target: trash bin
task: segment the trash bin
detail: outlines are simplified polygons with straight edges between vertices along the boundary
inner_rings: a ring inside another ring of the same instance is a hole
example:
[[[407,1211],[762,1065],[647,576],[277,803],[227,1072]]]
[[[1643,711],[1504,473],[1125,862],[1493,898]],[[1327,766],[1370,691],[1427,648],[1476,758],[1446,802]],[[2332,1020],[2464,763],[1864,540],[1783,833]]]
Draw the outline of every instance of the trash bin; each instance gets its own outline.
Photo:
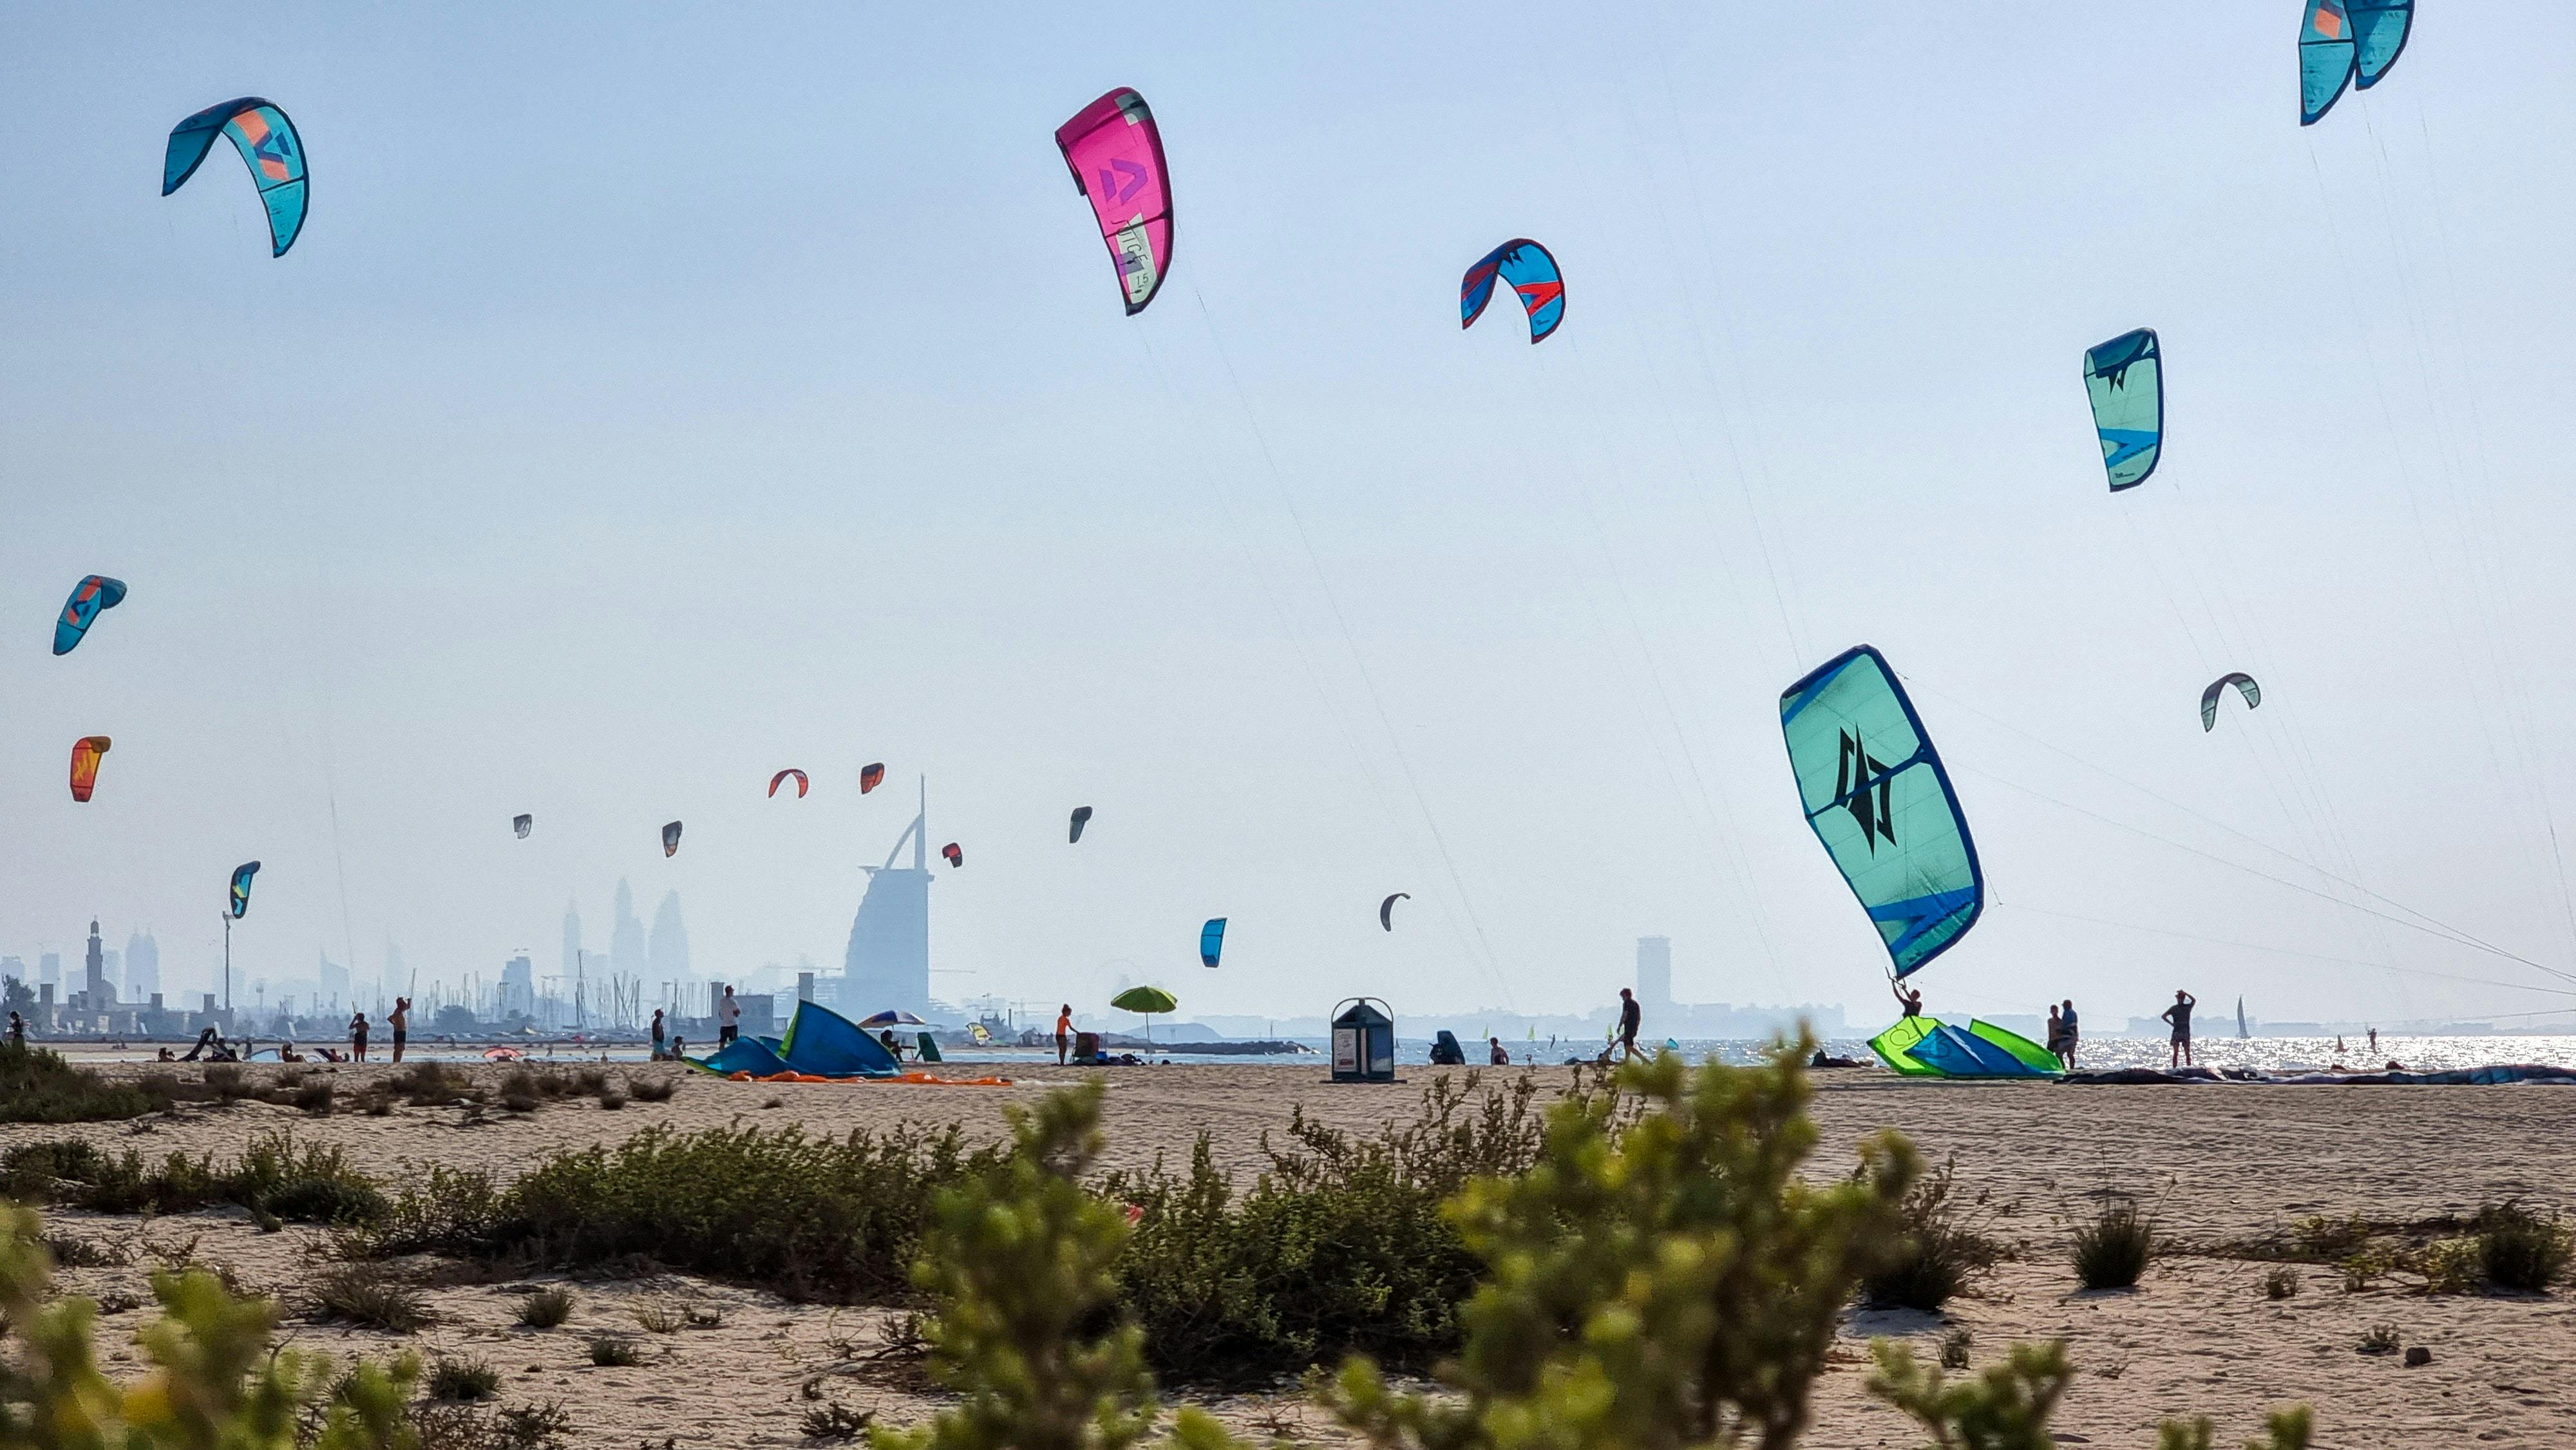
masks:
[[[1331,1024],[1332,1067],[1331,1082],[1393,1082],[1395,1078],[1394,1027],[1391,1011],[1381,999],[1357,997],[1338,1005]]]

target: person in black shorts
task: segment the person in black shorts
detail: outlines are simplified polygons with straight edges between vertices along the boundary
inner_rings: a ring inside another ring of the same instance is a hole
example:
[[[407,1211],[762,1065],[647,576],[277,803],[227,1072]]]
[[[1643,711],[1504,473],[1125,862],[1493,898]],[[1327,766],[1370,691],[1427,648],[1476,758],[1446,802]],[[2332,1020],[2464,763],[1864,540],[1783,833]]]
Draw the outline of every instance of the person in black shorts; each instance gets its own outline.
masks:
[[[1636,1039],[1641,1026],[1641,1007],[1634,997],[1631,989],[1622,987],[1620,994],[1622,1001],[1619,1019],[1619,1042],[1623,1061],[1637,1056]]]
[[[352,1062],[365,1062],[367,1057],[367,1045],[370,1026],[362,1010],[353,1015],[349,1028],[352,1057]]]
[[[2197,1000],[2186,992],[2178,989],[2175,995],[2175,1003],[2161,1014],[2162,1019],[2172,1026],[2171,1049],[2169,1067],[2192,1064],[2191,1016]]]
[[[397,997],[394,1009],[387,1017],[392,1030],[391,1062],[398,1063],[402,1061],[405,1048],[411,1001],[406,997]]]

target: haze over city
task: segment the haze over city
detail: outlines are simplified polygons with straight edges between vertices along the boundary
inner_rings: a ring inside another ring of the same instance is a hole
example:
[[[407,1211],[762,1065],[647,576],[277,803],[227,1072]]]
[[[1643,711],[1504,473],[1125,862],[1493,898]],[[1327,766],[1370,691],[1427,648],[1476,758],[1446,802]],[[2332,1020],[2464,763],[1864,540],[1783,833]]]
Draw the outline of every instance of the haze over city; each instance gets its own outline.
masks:
[[[1413,1010],[1593,1011],[1631,981],[1638,937],[1669,936],[1682,1001],[1848,1003],[1856,1025],[1885,1015],[1886,951],[1801,819],[1777,723],[1783,686],[1863,639],[1896,663],[1955,777],[1992,893],[1976,931],[1917,979],[1939,1004],[2010,1013],[2074,995],[2111,1023],[2186,987],[2282,1019],[2506,1019],[2569,1007],[2576,928],[2559,840],[2576,829],[2561,632],[2575,608],[2559,355],[2576,322],[2569,175],[2576,18],[2557,8],[2444,7],[2404,77],[2308,132],[2287,124],[2281,17],[2266,9],[1995,7],[1970,34],[1937,11],[1657,10],[1577,25],[1542,7],[1179,12],[1141,30],[1078,13],[773,7],[715,18],[588,6],[405,15],[289,4],[257,27],[204,7],[19,8],[0,18],[8,191],[28,202],[0,288],[0,444],[10,460],[0,566],[0,955],[76,957],[93,917],[113,948],[148,930],[167,990],[213,988],[226,874],[263,860],[234,980],[401,974],[459,984],[525,951],[552,974],[568,899],[604,946],[623,879],[642,924],[676,891],[694,977],[841,964],[859,898],[927,791],[932,862],[933,992],[1104,1006],[1120,980],[1169,985],[1189,1015],[1314,1013],[1363,990]],[[1051,129],[1112,83],[1150,95],[1175,178],[1177,260],[1155,306],[1129,318]],[[245,90],[290,99],[315,176],[312,225],[278,261],[238,174],[156,194],[172,121]],[[2170,449],[2151,486],[2108,493],[2079,374],[2084,348],[2142,325],[2166,348]],[[1533,349],[1517,315],[1456,326],[1460,271],[1517,236],[1545,239],[1568,279],[1564,333]],[[94,572],[131,586],[73,655],[46,652],[67,588]],[[2198,692],[2231,668],[2260,677],[2265,702],[2202,730]],[[114,737],[88,804],[65,794],[64,752],[86,734]],[[1207,917],[1230,918],[1223,968],[1196,959]],[[811,774],[809,797],[763,794],[783,766]]]

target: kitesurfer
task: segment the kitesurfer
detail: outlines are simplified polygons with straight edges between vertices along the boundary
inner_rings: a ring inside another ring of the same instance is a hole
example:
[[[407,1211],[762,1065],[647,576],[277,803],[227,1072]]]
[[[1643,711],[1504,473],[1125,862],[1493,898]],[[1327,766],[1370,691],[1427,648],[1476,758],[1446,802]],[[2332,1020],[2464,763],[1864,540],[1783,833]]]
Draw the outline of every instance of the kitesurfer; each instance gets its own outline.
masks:
[[[2172,1029],[2169,1068],[2192,1064],[2191,1035],[2191,1015],[2197,1000],[2185,991],[2178,989],[2175,995],[2175,1003],[2161,1014],[2161,1019],[2170,1024]]]
[[[1910,1019],[1920,1016],[1922,1011],[1922,995],[1919,989],[1909,989],[1898,983],[1891,980],[1891,988],[1900,1006],[1904,1018]]]

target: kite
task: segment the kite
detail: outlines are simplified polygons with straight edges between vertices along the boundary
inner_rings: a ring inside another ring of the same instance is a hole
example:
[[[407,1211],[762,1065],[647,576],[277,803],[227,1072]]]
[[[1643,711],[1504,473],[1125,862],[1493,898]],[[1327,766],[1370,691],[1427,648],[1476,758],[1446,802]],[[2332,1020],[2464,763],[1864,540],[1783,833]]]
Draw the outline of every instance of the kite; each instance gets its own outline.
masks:
[[[1146,103],[1132,90],[1116,89],[1095,100],[1057,130],[1056,141],[1079,189],[1092,204],[1100,231],[1119,272],[1127,315],[1138,314],[1151,302],[1170,269],[1173,245],[1172,205],[1166,164],[1157,126]]]
[[[683,827],[681,821],[675,820],[666,824],[661,831],[662,844],[667,858],[675,855],[680,843]]]
[[[796,796],[801,799],[806,795],[808,788],[808,778],[805,772],[800,769],[791,767],[781,770],[774,774],[769,784],[768,794],[773,799],[783,781],[792,776],[796,783]]]
[[[1069,830],[1069,843],[1079,843],[1086,826],[1093,814],[1093,808],[1087,805],[1076,807],[1071,814]]]
[[[1490,302],[1497,276],[1513,288],[1527,312],[1533,346],[1549,337],[1561,323],[1564,307],[1563,284],[1554,258],[1542,244],[1523,238],[1506,242],[1471,267],[1463,277],[1460,298],[1462,330],[1473,325]]]
[[[261,863],[255,859],[236,867],[231,876],[229,892],[229,910],[231,918],[240,919],[246,915],[253,878],[261,868]]]
[[[186,183],[204,161],[219,134],[230,139],[248,167],[266,209],[275,257],[282,257],[294,243],[304,223],[307,209],[307,158],[293,124],[279,107],[259,97],[243,97],[205,109],[181,122],[169,135],[162,192],[165,198]]]
[[[514,817],[512,825],[515,835],[523,840],[529,836],[532,828],[532,815],[522,813]]]
[[[941,847],[941,854],[953,868],[962,867],[962,850],[959,844],[953,841]]]
[[[1389,895],[1382,901],[1379,911],[1382,928],[1388,932],[1392,930],[1391,913],[1394,903],[1401,899],[1410,899],[1409,893],[1398,892]]]
[[[2200,710],[2205,734],[2214,729],[2221,697],[2225,687],[2234,685],[2249,709],[2259,708],[2262,699],[2260,686],[2251,676],[2241,672],[2231,672],[2208,684],[2201,697]]]
[[[1897,978],[1907,976],[1959,941],[1983,910],[1983,878],[1976,851],[1950,780],[1895,672],[1872,646],[1859,644],[1792,684],[1780,697],[1782,728],[1806,819],[1881,935]]]
[[[883,763],[872,763],[863,767],[861,773],[861,794],[866,794],[878,786],[883,780],[885,769]]]
[[[81,738],[73,746],[70,763],[70,790],[75,801],[86,803],[91,799],[100,762],[111,746],[110,736],[98,735]]]
[[[1219,965],[1227,922],[1226,917],[1208,919],[1203,925],[1200,952],[1204,966],[1215,969]]]
[[[68,653],[80,643],[90,625],[100,612],[121,603],[127,592],[127,586],[120,581],[97,575],[83,577],[69,596],[55,627],[53,655],[60,656]]]
[[[2308,0],[2299,40],[2301,79],[2301,126],[2313,125],[2332,109],[2349,84],[2368,90],[2395,65],[2410,36],[2415,0]]]
[[[2141,484],[2156,470],[2164,428],[2160,347],[2153,329],[2138,329],[2087,350],[2084,377],[2111,491],[2120,491]]]

